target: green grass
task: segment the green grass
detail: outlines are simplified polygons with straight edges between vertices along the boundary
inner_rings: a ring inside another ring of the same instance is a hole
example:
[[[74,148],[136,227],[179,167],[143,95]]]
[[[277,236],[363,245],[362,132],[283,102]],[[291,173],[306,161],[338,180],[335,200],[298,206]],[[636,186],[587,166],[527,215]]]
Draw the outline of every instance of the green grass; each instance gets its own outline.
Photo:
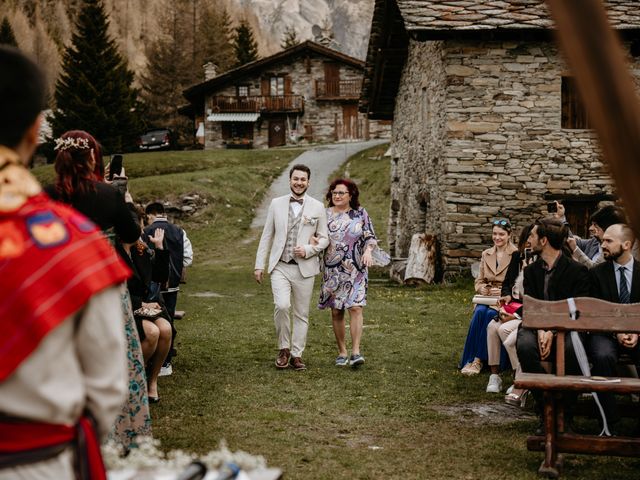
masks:
[[[304,357],[309,369],[305,372],[277,371],[273,364],[276,351],[270,284],[256,285],[252,275],[257,243],[248,223],[270,180],[284,169],[290,150],[263,152],[192,152],[177,155],[175,162],[193,160],[199,170],[156,176],[152,175],[158,164],[150,154],[126,157],[133,192],[137,199],[195,191],[212,199],[210,207],[184,224],[194,244],[195,261],[177,303],[188,315],[177,322],[179,355],[174,360],[174,376],[160,378],[161,403],[152,407],[154,433],[166,449],[180,448],[201,453],[216,448],[222,437],[231,448],[265,456],[269,465],[283,469],[286,479],[506,479],[533,480],[543,455],[525,450],[525,440],[536,424],[530,417],[500,424],[492,416],[483,419],[465,407],[502,405],[502,398],[484,393],[488,375],[465,379],[455,371],[471,315],[472,283],[468,280],[416,289],[392,284],[378,272],[371,277],[362,348],[368,362],[358,371],[333,366],[336,350],[328,313],[312,307],[307,348]],[[371,150],[350,161],[347,168],[361,188],[362,203],[374,219],[379,237],[386,235],[389,182],[388,165]],[[562,479],[638,479],[639,460],[568,455]],[[444,414],[443,408],[459,408],[457,415]],[[174,162],[167,160],[166,168],[173,168]]]

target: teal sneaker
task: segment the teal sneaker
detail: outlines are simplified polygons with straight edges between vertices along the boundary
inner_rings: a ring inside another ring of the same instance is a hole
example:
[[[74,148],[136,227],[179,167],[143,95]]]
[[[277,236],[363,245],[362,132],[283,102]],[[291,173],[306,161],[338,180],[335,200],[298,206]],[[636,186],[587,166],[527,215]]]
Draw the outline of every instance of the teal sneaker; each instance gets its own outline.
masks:
[[[347,366],[348,364],[348,358],[345,356],[337,356],[335,360],[335,365],[338,366]]]
[[[350,365],[353,367],[356,367],[360,365],[364,364],[365,360],[364,356],[360,354],[351,355],[350,361]]]

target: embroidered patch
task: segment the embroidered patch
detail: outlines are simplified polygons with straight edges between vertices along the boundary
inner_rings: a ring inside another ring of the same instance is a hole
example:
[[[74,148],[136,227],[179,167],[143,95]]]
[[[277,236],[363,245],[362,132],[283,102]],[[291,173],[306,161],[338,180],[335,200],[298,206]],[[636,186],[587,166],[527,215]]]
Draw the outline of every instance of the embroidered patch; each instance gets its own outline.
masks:
[[[93,222],[83,215],[77,214],[72,214],[70,217],[70,221],[79,231],[83,233],[87,233],[95,231],[97,227]]]
[[[69,234],[61,219],[52,212],[47,211],[33,215],[27,219],[27,228],[33,240],[38,247],[43,248],[49,248],[61,245],[67,242],[69,238]]]
[[[0,223],[0,259],[6,259],[18,257],[25,251],[25,239],[16,222],[9,220]]]

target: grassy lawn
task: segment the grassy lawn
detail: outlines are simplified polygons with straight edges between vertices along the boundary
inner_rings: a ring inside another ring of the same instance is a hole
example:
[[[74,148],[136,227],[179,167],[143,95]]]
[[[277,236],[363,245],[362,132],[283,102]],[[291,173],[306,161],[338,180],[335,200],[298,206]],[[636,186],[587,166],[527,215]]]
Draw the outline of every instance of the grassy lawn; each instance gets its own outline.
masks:
[[[535,479],[542,454],[526,451],[525,440],[536,424],[530,413],[514,408],[502,409],[502,397],[485,394],[487,374],[472,378],[461,377],[456,368],[471,314],[471,281],[413,289],[390,283],[381,272],[372,275],[365,317],[363,352],[368,362],[359,370],[333,366],[336,350],[328,313],[312,307],[306,355],[307,372],[277,371],[273,364],[276,351],[270,284],[258,286],[252,277],[257,242],[249,227],[252,215],[271,179],[283,170],[295,151],[273,151],[180,153],[158,160],[150,154],[127,156],[125,160],[134,196],[144,200],[194,191],[211,200],[209,206],[183,225],[194,243],[195,259],[177,306],[188,314],[177,322],[179,355],[174,360],[174,376],[160,378],[161,403],[152,407],[155,437],[162,439],[164,448],[204,452],[216,448],[220,439],[226,439],[230,449],[264,455],[269,465],[283,469],[286,479],[512,479]],[[388,162],[379,158],[385,147],[378,147],[349,160],[345,168],[361,187],[361,202],[370,214],[384,246],[388,210]],[[564,479],[638,479],[639,460],[570,456],[566,456]]]

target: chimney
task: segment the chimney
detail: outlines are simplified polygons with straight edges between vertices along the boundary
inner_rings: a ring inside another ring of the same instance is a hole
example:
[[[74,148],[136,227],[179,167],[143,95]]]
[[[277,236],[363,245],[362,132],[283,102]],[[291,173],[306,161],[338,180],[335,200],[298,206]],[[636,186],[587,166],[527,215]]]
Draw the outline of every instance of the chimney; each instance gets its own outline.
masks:
[[[216,77],[217,75],[217,65],[211,62],[208,62],[203,65],[205,80],[209,80]]]

